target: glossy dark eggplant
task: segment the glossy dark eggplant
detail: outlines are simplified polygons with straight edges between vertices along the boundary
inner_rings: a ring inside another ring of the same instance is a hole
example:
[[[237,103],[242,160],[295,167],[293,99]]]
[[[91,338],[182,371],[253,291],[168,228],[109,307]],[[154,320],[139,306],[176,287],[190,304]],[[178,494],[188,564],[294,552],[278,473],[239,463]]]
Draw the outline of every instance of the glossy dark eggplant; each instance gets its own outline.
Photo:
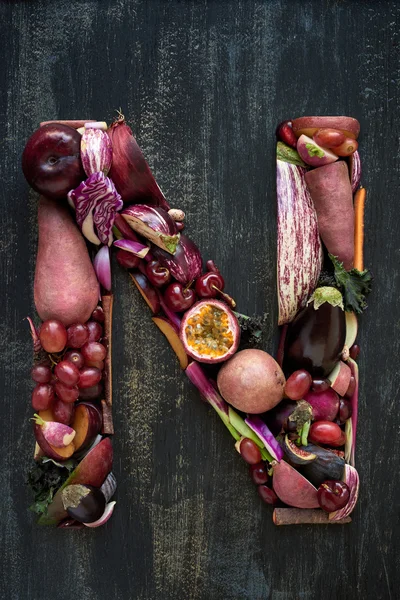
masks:
[[[61,493],[64,507],[70,517],[81,523],[89,523],[97,521],[101,517],[104,512],[106,504],[105,496],[99,489],[89,485],[76,484],[72,484],[65,487]]]
[[[325,302],[315,309],[313,301],[301,311],[289,326],[286,336],[283,369],[286,375],[300,369],[305,369],[315,378],[324,378],[331,372],[340,358],[345,341],[346,331],[345,313],[340,306],[332,306],[329,302]]]
[[[346,461],[333,451],[325,449],[319,446],[311,444],[309,444],[303,448],[304,451],[317,455],[316,459],[306,465],[302,466],[302,474],[317,488],[326,480],[340,480],[342,477]]]

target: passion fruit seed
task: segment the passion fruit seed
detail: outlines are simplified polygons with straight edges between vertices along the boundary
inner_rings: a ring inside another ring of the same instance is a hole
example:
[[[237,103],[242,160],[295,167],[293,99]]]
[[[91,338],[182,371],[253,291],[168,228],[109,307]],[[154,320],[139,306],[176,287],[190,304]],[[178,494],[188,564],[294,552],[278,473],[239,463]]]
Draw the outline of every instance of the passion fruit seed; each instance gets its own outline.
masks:
[[[232,346],[234,342],[234,337],[232,332],[229,328],[229,319],[227,313],[212,305],[206,304],[188,319],[185,329],[185,333],[188,346],[201,355],[216,358],[220,357],[226,354]]]

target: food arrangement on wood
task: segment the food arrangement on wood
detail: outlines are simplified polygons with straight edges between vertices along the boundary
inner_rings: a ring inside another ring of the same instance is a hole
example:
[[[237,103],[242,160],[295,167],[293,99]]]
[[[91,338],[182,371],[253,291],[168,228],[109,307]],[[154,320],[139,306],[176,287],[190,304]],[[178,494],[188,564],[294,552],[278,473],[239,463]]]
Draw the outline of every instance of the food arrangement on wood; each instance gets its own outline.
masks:
[[[365,190],[360,188],[361,164],[357,149],[358,121],[347,117],[306,117],[282,123],[277,128],[277,191],[278,197],[277,284],[281,340],[276,359],[262,348],[262,319],[237,313],[235,300],[225,291],[225,278],[211,259],[204,264],[199,248],[186,233],[185,212],[170,207],[155,180],[122,114],[110,127],[98,121],[45,121],[28,141],[23,154],[23,171],[29,183],[40,195],[38,216],[39,238],[34,294],[36,309],[42,322],[37,326],[29,319],[34,345],[33,427],[37,445],[29,481],[36,497],[33,507],[41,522],[65,528],[96,527],[105,524],[114,512],[116,481],[112,471],[112,307],[110,250],[115,247],[118,264],[128,270],[134,285],[149,308],[154,323],[169,342],[185,374],[219,416],[234,439],[235,448],[246,463],[261,500],[275,507],[275,524],[320,523],[347,523],[357,501],[359,482],[354,463],[358,405],[357,316],[367,307],[365,298],[371,288],[371,275],[363,267],[363,225]]]

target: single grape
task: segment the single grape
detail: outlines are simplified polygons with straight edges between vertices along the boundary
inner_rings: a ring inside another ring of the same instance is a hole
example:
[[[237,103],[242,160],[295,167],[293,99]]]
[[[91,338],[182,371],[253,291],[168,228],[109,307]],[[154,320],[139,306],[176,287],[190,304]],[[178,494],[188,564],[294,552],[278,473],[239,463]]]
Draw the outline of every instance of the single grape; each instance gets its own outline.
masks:
[[[96,368],[92,367],[84,367],[80,372],[80,376],[78,386],[80,389],[84,388],[88,388],[93,386],[97,384],[101,380],[102,374],[100,370]]]
[[[345,393],[345,397],[347,398],[351,398],[353,395],[355,391],[356,385],[356,381],[354,376],[351,376],[348,388]]]
[[[102,371],[104,370],[104,361],[92,361],[88,360],[86,361],[85,362],[85,366],[88,367],[94,367]]]
[[[40,383],[49,383],[52,378],[52,373],[51,369],[48,365],[42,364],[37,364],[32,368],[31,373],[31,377],[35,382]]]
[[[259,485],[257,489],[259,495],[264,502],[271,505],[276,505],[279,501],[279,500],[277,496],[273,490],[266,485]]]
[[[344,142],[346,138],[342,131],[328,128],[324,128],[319,130],[314,134],[313,139],[317,144],[323,147],[328,148],[333,148],[339,146]]]
[[[87,327],[89,332],[88,342],[96,342],[100,340],[103,334],[103,329],[99,322],[95,321],[88,321],[86,324]]]
[[[341,481],[329,480],[321,484],[319,488],[318,487],[317,497],[320,507],[325,511],[330,513],[343,508],[347,505],[350,497],[350,490],[347,484]]]
[[[250,465],[259,463],[262,459],[260,449],[255,443],[254,441],[248,438],[243,438],[240,443],[239,450],[240,448],[240,453],[243,459]]]
[[[93,400],[98,398],[102,395],[103,389],[101,382],[100,382],[95,385],[90,387],[80,389],[79,392],[79,399],[82,400]]]
[[[82,353],[77,350],[69,350],[64,356],[64,360],[70,362],[74,365],[80,370],[84,366],[85,362]]]
[[[129,269],[138,268],[140,264],[141,260],[140,258],[131,252],[125,251],[127,250],[119,249],[116,255],[116,258],[119,264],[123,267]]]
[[[354,344],[350,349],[350,356],[353,360],[357,360],[358,357],[360,352],[360,347],[358,344]]]
[[[339,419],[342,425],[343,424],[344,424],[346,420],[350,418],[352,414],[352,410],[351,403],[347,400],[343,398],[340,398],[339,405]]]
[[[53,415],[56,422],[62,423],[68,425],[71,423],[75,409],[74,403],[69,403],[65,402],[58,398],[56,398],[52,408]]]
[[[303,370],[298,370],[290,375],[286,382],[285,389],[285,393],[288,398],[292,400],[298,400],[302,399],[309,390],[311,386],[312,382],[312,377],[307,371]]]
[[[332,150],[337,156],[344,157],[350,156],[352,154],[356,151],[358,147],[358,143],[355,139],[351,138],[346,138],[344,142],[338,146],[333,147]]]
[[[32,406],[35,411],[47,410],[53,402],[54,398],[54,390],[53,386],[48,383],[38,383],[35,387],[32,392]]]
[[[89,332],[87,326],[83,324],[79,323],[78,324],[74,324],[70,326],[67,330],[68,339],[67,340],[67,346],[70,348],[81,348],[88,340],[89,336]]]
[[[92,319],[101,323],[103,323],[105,319],[103,308],[99,306],[97,306],[94,310],[92,314]]]
[[[54,386],[55,391],[58,398],[64,402],[70,403],[74,403],[78,399],[79,395],[79,390],[77,386],[70,387],[66,385],[60,381],[57,381]]]
[[[71,362],[67,360],[63,360],[56,365],[54,372],[59,381],[70,387],[74,386],[78,383],[80,376],[80,372],[78,368]]]
[[[39,335],[40,341],[44,350],[49,353],[54,353],[61,352],[65,348],[67,341],[67,331],[64,325],[59,320],[48,320],[43,322],[41,326]]]
[[[315,422],[311,425],[308,437],[309,441],[318,444],[331,445],[335,447],[343,445],[344,442],[342,442],[344,433],[340,427],[336,423],[329,421],[323,420],[321,421]]]
[[[105,346],[98,342],[88,342],[82,347],[81,351],[85,361],[102,361],[106,356],[107,352]]]
[[[268,480],[268,475],[265,463],[261,462],[259,463],[250,465],[249,470],[250,475],[253,481],[256,485],[265,484]]]
[[[324,379],[313,379],[311,388],[313,392],[322,392],[327,390],[330,386],[330,384],[328,380]]]

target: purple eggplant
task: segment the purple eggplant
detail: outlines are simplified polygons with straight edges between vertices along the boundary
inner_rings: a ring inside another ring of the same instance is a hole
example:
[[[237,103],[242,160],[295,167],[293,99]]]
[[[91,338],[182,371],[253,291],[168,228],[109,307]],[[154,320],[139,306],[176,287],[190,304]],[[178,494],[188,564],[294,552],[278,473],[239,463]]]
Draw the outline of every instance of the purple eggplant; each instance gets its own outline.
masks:
[[[316,290],[308,306],[301,311],[289,326],[285,342],[285,352],[283,366],[285,373],[291,373],[299,369],[305,369],[315,378],[324,378],[331,372],[340,358],[345,341],[346,331],[346,323],[341,294],[335,288],[327,287],[321,287]]]
[[[197,246],[188,236],[181,234],[179,242],[173,255],[166,252],[157,247],[152,247],[152,256],[157,260],[165,267],[169,270],[173,278],[184,285],[187,285],[198,278],[202,272],[202,260],[200,252]]]

